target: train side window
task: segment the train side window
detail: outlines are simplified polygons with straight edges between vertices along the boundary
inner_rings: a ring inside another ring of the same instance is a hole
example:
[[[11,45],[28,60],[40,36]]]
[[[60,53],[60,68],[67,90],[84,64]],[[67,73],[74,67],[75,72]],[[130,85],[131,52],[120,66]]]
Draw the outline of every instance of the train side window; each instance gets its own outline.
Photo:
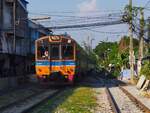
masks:
[[[74,49],[72,45],[63,45],[62,48],[62,58],[65,59],[73,59],[74,57]]]

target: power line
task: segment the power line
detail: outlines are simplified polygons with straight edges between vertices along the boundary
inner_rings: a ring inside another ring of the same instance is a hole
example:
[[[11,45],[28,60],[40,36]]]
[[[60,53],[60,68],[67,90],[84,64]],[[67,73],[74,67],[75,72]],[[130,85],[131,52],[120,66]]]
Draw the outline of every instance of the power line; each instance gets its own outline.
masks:
[[[77,18],[84,18],[82,19],[86,18],[89,19],[93,17],[89,16],[79,16],[69,15],[65,15],[51,14],[37,13],[28,12],[30,13],[28,14],[39,15],[49,16],[60,17],[58,18],[64,17]],[[110,14],[106,14],[104,15],[108,17],[109,15],[109,17],[112,16],[119,16],[124,13],[108,13]],[[95,16],[97,17],[101,16],[99,15]],[[94,16],[93,14],[92,16]]]
[[[87,30],[99,33],[106,34],[119,34],[128,33],[126,32],[112,32],[100,31],[95,30],[87,28],[84,29]]]
[[[40,23],[46,25],[44,26],[49,26],[47,25],[51,26],[56,25],[54,26],[58,26],[62,25],[60,26],[65,25],[80,24],[81,24],[96,23],[110,21],[114,20],[118,20],[121,18],[119,17],[115,18],[101,18],[97,19],[99,18],[87,19],[76,19],[78,20],[74,19],[60,20],[61,21],[55,20],[49,21],[51,20],[47,21],[39,21]]]
[[[119,34],[128,33],[126,32],[112,32],[100,31],[88,28],[81,28],[77,29],[70,29],[66,31],[76,31],[86,30],[98,33],[103,34]],[[65,29],[60,29],[58,30],[56,31],[65,31],[67,30]]]
[[[120,20],[124,14],[122,13],[112,13],[100,15],[84,16],[64,15],[55,15],[40,13],[35,13],[33,14],[44,15],[48,16],[52,17],[52,16],[61,18],[64,17],[69,19],[59,20],[55,20],[57,19],[50,21],[37,21],[44,24],[45,26],[46,24],[46,23],[50,25],[55,24],[57,24],[54,26],[70,26],[70,28],[72,24],[74,25],[75,23],[78,27],[80,26],[80,28],[83,24],[84,22],[84,26],[87,24],[103,23],[105,23],[106,21],[110,21],[110,20],[112,21],[113,19],[118,20]],[[79,25],[77,24],[82,24],[81,26]],[[91,25],[94,26],[98,26],[96,25]],[[32,14],[34,13],[29,13]]]
[[[150,0],[145,4],[144,8],[148,8],[147,7],[150,2]]]
[[[63,14],[70,14],[81,13],[78,11],[50,11],[48,12],[39,12],[39,14],[53,14],[51,13],[60,14],[58,13]],[[91,14],[96,13],[109,13],[112,12],[110,13],[114,12],[112,13],[117,12],[123,12],[123,10],[118,10],[120,9],[116,10],[99,10],[89,11],[85,13],[93,13]],[[34,12],[29,12],[29,13],[33,13],[38,14]]]
[[[92,23],[86,24],[82,24],[76,25],[78,24],[74,25],[70,25],[60,26],[48,27],[46,28],[53,29],[61,29],[74,28],[83,28],[95,26],[101,26],[114,25],[118,24],[122,24],[126,23],[121,20],[117,20],[115,21],[104,22]]]

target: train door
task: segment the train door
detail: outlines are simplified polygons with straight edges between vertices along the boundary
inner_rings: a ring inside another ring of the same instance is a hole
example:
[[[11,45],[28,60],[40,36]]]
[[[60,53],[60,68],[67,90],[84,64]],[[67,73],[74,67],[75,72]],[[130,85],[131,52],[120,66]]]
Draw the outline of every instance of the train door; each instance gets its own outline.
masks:
[[[50,71],[53,72],[57,72],[61,69],[59,69],[61,63],[60,60],[60,55],[61,57],[60,52],[60,44],[57,43],[53,44],[51,43],[49,46],[50,51],[49,49],[50,52],[49,55],[50,53],[50,60],[49,58],[50,62]]]

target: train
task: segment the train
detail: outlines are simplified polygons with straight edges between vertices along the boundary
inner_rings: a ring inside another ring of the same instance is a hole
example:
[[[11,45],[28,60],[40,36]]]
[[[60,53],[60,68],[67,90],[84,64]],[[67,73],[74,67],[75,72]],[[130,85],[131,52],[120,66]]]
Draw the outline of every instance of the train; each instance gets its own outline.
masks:
[[[64,83],[72,84],[83,75],[85,75],[91,70],[95,68],[95,60],[89,55],[87,51],[86,51],[69,35],[52,35],[50,36],[45,36],[40,38],[35,41],[35,61],[36,63],[35,68],[37,77],[41,84],[42,83],[55,83],[66,84]]]

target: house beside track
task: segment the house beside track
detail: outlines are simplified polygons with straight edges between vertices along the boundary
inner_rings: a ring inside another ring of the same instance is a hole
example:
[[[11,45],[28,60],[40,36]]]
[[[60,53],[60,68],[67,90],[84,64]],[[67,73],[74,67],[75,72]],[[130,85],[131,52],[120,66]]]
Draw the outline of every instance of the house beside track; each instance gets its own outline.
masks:
[[[12,86],[16,86],[19,80],[20,82],[23,77],[24,79],[26,74],[31,73],[32,68],[31,68],[34,56],[34,40],[35,40],[41,36],[47,35],[50,31],[42,26],[35,23],[29,20],[28,19],[28,15],[27,6],[28,2],[25,0],[16,0],[15,5],[15,14],[14,11],[14,0],[0,0],[0,68],[0,90],[6,87]],[[15,24],[15,33],[14,30],[14,15],[16,19]],[[15,50],[14,47],[14,41],[15,40]],[[14,35],[15,35],[15,39],[14,39]]]

